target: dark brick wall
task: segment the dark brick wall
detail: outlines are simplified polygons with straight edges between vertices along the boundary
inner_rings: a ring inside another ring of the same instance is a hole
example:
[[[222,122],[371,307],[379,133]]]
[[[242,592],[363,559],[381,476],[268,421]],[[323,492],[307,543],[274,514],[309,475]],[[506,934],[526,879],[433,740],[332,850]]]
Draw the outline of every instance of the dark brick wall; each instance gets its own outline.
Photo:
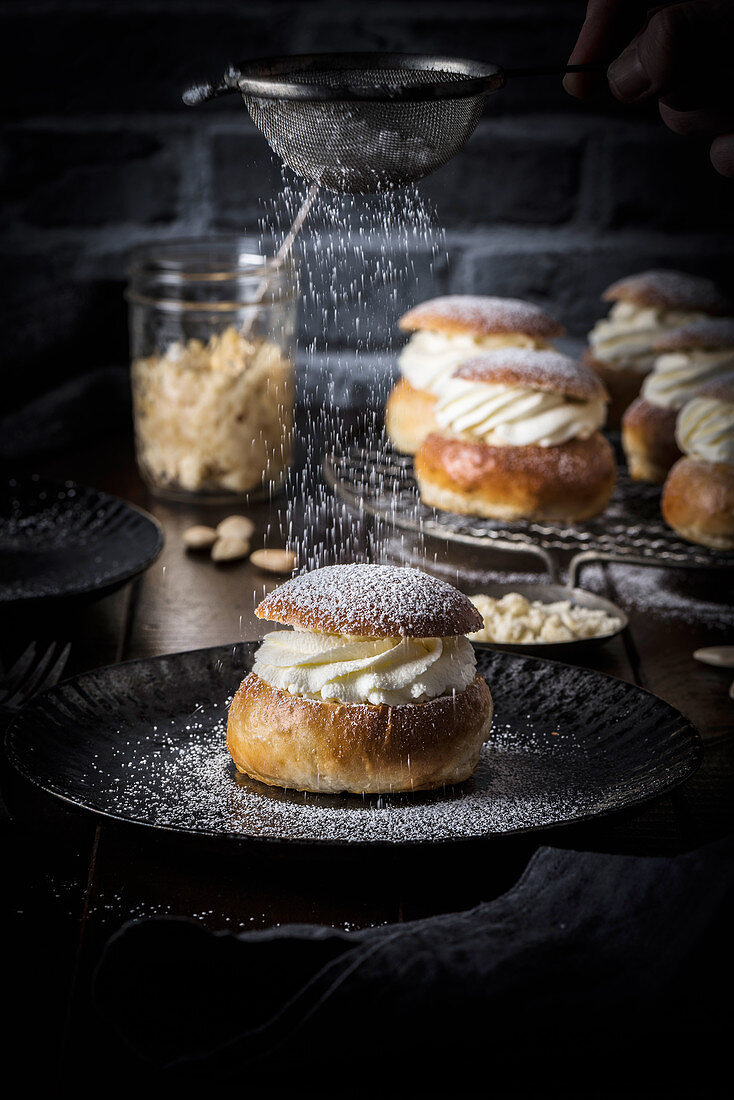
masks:
[[[574,0],[486,0],[259,2],[220,0],[0,0],[0,35],[6,111],[2,157],[2,257],[5,287],[0,306],[6,376],[15,380],[19,399],[70,374],[126,359],[126,317],[122,294],[128,250],[137,243],[163,237],[235,230],[253,232],[282,183],[280,167],[234,96],[192,111],[181,105],[180,92],[192,79],[220,73],[229,60],[249,55],[347,48],[442,52],[499,61],[509,67],[566,60],[585,8]],[[476,134],[455,159],[420,186],[446,230],[447,263],[440,256],[432,274],[430,249],[413,241],[410,270],[392,288],[370,278],[385,260],[385,245],[373,240],[356,256],[344,245],[325,253],[322,241],[306,241],[306,260],[316,271],[316,305],[307,303],[301,324],[304,344],[380,345],[398,313],[415,298],[438,290],[525,295],[558,311],[572,331],[581,335],[600,311],[598,296],[610,279],[653,263],[713,274],[734,290],[734,184],[715,176],[705,152],[664,130],[653,108],[623,109],[612,102],[582,105],[566,96],[555,78],[514,81],[490,100]],[[319,307],[332,279],[331,261],[341,290],[338,312],[325,317]],[[368,289],[360,300],[352,288],[364,280]]]

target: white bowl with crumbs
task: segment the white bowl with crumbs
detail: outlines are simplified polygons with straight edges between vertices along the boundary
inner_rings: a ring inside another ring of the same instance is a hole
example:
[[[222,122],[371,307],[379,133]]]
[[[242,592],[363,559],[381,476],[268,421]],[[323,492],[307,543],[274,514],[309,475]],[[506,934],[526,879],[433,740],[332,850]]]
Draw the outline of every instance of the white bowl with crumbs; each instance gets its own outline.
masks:
[[[628,624],[628,617],[622,609],[609,600],[580,588],[570,588],[555,584],[487,581],[471,587],[462,586],[462,590],[477,607],[484,619],[483,629],[468,637],[479,648],[499,648],[509,651],[559,656],[590,645],[601,644],[620,634]]]

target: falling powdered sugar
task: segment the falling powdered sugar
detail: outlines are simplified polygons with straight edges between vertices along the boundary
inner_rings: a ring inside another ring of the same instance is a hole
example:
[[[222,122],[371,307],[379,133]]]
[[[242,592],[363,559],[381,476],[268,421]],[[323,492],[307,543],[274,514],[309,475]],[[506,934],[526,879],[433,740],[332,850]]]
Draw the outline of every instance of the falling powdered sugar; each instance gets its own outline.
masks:
[[[475,776],[463,785],[415,795],[354,796],[323,796],[266,787],[237,773],[226,749],[224,724],[207,729],[203,727],[162,753],[139,742],[123,772],[124,784],[114,780],[108,790],[111,813],[124,818],[145,818],[158,827],[294,842],[409,843],[478,837],[489,832],[505,833],[555,823],[560,804],[570,820],[597,812],[602,802],[599,789],[576,790],[572,774],[564,778],[564,738],[560,731],[535,740],[521,736],[509,725],[494,734],[492,746],[485,746]],[[556,760],[547,756],[552,736]],[[549,784],[549,771],[555,776]]]

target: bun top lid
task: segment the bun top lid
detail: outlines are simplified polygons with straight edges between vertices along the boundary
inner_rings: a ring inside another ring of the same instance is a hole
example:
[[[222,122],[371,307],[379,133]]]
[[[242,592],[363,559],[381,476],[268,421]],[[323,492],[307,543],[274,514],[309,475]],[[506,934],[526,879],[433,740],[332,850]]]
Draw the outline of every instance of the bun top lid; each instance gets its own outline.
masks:
[[[710,398],[729,404],[734,404],[734,371],[732,371],[702,384],[697,390],[695,395],[696,399],[701,397]]]
[[[451,334],[492,335],[510,333],[519,333],[544,339],[563,335],[565,330],[549,313],[531,303],[518,299],[487,296],[455,295],[434,298],[418,305],[406,313],[399,321],[399,326],[404,332],[424,329]]]
[[[469,633],[481,629],[483,618],[468,598],[451,585],[417,569],[369,564],[347,564],[321,568],[292,578],[271,592],[255,610],[258,617],[314,632],[373,637],[446,637]]]
[[[454,372],[453,377],[471,381],[557,393],[583,401],[608,400],[608,394],[598,375],[589,368],[567,356],[553,350],[508,347],[484,352],[465,361]]]
[[[712,280],[673,270],[650,270],[621,279],[610,285],[602,296],[605,301],[627,301],[641,305],[671,310],[696,311],[713,314],[725,314],[731,306]]]
[[[709,318],[692,322],[664,334],[652,345],[655,351],[681,351],[693,349],[714,350],[734,348],[734,318]]]

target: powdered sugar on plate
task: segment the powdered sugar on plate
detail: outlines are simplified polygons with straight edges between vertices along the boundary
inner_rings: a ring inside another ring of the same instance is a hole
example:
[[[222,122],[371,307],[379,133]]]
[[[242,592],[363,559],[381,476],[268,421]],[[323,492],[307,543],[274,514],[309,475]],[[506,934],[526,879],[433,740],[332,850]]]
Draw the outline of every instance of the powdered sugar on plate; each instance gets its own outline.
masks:
[[[318,795],[267,787],[238,774],[228,755],[225,742],[226,708],[253,655],[254,645],[244,644],[143,660],[91,672],[56,687],[25,709],[9,732],[9,755],[16,767],[34,783],[77,804],[115,818],[159,828],[250,841],[302,842],[312,844],[391,844],[434,843],[536,830],[584,819],[632,805],[661,793],[691,775],[700,757],[700,743],[686,721],[674,708],[630,684],[584,669],[496,652],[478,653],[478,667],[491,687],[496,708],[492,732],[473,777],[463,784],[433,792],[387,796]]]

